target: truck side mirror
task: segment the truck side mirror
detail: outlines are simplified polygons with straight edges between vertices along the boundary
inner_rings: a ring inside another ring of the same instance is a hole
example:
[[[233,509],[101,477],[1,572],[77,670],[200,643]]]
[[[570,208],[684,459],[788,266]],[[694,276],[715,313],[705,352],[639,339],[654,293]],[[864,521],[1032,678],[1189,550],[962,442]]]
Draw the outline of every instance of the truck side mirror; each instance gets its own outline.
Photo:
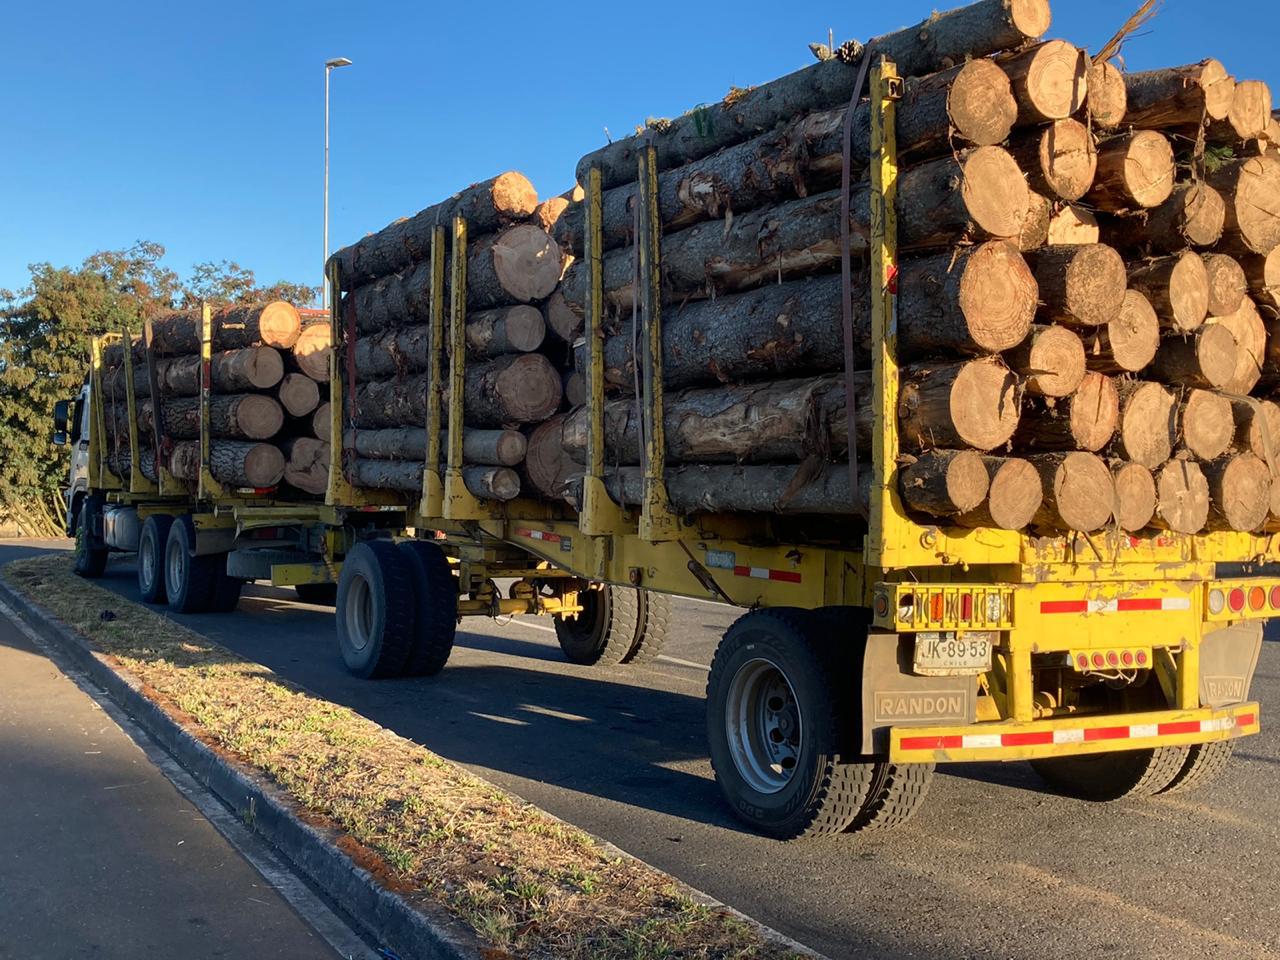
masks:
[[[55,439],[55,443],[64,444],[66,440],[65,436],[68,426],[70,406],[70,401],[64,400],[60,400],[55,403],[54,412]],[[64,438],[60,441],[56,439],[57,434],[61,434]]]
[[[67,434],[65,430],[57,430],[53,435],[53,444],[60,446],[66,445],[67,441]]]

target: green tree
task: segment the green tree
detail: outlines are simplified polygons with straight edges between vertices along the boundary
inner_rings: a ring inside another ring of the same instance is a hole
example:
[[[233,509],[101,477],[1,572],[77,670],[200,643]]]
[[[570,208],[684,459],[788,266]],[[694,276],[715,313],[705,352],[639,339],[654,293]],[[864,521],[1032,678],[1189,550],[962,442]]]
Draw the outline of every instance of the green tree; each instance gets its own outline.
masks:
[[[317,299],[320,288],[284,281],[268,286],[259,286],[253,270],[245,268],[235,261],[222,260],[194,264],[191,278],[185,286],[185,303],[193,305],[203,299],[213,303],[252,303],[273,300],[285,300],[297,306],[309,306]]]

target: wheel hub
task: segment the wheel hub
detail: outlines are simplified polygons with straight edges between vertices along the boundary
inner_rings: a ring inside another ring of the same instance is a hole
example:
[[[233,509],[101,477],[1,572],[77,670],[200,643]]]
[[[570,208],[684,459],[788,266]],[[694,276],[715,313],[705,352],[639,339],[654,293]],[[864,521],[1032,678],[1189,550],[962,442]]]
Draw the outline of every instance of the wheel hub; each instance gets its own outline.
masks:
[[[751,788],[760,793],[771,794],[781,790],[792,780],[800,755],[803,730],[803,720],[797,699],[788,679],[775,663],[763,658],[751,660],[739,667],[731,682],[725,708],[731,756],[739,773]]]

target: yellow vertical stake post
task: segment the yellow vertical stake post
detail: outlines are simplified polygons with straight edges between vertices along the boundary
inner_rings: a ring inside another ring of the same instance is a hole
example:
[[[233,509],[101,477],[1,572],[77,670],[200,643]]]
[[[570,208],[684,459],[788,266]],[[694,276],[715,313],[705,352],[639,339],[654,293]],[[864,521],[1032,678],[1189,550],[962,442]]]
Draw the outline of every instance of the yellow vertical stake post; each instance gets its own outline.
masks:
[[[423,484],[423,493],[419,511],[424,518],[437,518],[443,516],[444,490],[440,468],[441,411],[442,393],[442,356],[444,343],[445,253],[447,235],[444,225],[437,225],[433,230],[431,244],[431,281],[429,305],[430,340],[426,428],[427,444]]]

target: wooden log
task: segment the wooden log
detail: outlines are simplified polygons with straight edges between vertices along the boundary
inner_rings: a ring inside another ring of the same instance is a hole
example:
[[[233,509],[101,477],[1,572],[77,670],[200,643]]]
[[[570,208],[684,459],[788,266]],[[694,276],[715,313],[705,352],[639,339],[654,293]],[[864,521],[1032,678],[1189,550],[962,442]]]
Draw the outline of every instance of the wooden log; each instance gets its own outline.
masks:
[[[570,484],[573,479],[582,475],[584,467],[573,459],[564,442],[564,434],[567,414],[557,414],[533,429],[529,434],[523,472],[529,486],[528,492],[537,494],[546,499],[554,501],[565,501],[570,494]]]
[[[1073,201],[1083,198],[1092,185],[1097,165],[1097,153],[1094,139],[1086,125],[1072,119],[1061,119],[1021,136],[1010,146],[1010,151],[1028,177],[1031,188],[1039,193]]]
[[[563,266],[562,254],[557,244],[546,231],[533,224],[523,222],[498,233],[474,237],[468,244],[467,271],[467,305],[474,310],[542,300],[550,295],[560,280]]]
[[[1225,119],[1210,123],[1207,136],[1211,140],[1225,142],[1237,142],[1265,138],[1272,118],[1272,96],[1269,86],[1263,81],[1248,80],[1236,82],[1231,103]]]
[[[1272,401],[1240,396],[1228,396],[1228,401],[1231,405],[1234,427],[1233,446],[1239,452],[1250,452],[1266,463],[1280,466],[1280,406]]]
[[[1211,529],[1225,529],[1246,532],[1260,529],[1270,513],[1272,479],[1267,465],[1257,457],[1247,452],[1223,457],[1205,465],[1204,470],[1209,492],[1210,510],[1208,524]]]
[[[292,365],[300,372],[316,381],[327,383],[330,377],[331,327],[327,320],[305,325],[294,345],[290,357]]]
[[[553,331],[564,341],[571,344],[581,335],[583,328],[583,319],[581,313],[575,311],[567,301],[562,291],[558,287],[548,299],[543,308],[547,325]]]
[[[901,466],[898,471],[899,491],[903,501],[914,509],[936,517],[952,517],[971,512],[983,504],[987,497],[990,484],[989,476],[981,455],[971,450],[944,450],[934,449],[922,453]]]
[[[420,461],[375,460],[356,459],[353,464],[352,481],[356,487],[393,490],[416,495],[422,492],[425,465]],[[520,492],[519,475],[509,467],[479,466],[464,466],[461,471],[464,486],[474,496],[480,499],[506,501],[514,499]]]
[[[1111,379],[1100,373],[1086,373],[1075,393],[1064,399],[1048,401],[1031,400],[1021,419],[1013,440],[1014,448],[1034,452],[1082,450],[1088,452],[1099,452],[1109,444],[1117,429],[1120,401],[1116,387]]]
[[[1088,55],[1073,45],[1063,40],[1051,40],[998,59],[1008,76],[1018,108],[1018,122],[1023,125],[1036,124],[1070,117],[1083,107],[1087,99],[1090,62]]]
[[[1125,77],[1109,60],[1091,64],[1088,76],[1087,107],[1090,123],[1099,130],[1110,131],[1120,126],[1124,120],[1128,102]]]
[[[237,487],[263,490],[275,487],[283,477],[286,459],[278,447],[270,443],[227,440],[215,440],[210,447],[210,474],[220,483]],[[169,470],[176,478],[192,482],[198,480],[200,467],[200,441],[186,440],[175,444],[169,458]]]
[[[1008,442],[1018,425],[1019,406],[1015,376],[997,359],[985,358],[950,364],[914,366],[903,369],[898,413],[903,447],[908,450],[936,447],[970,447],[982,451],[990,451]]]
[[[1266,256],[1280,245],[1280,159],[1273,156],[1255,156],[1225,161],[1208,176],[1209,183],[1222,194],[1226,207],[1223,248],[1238,255],[1249,253]]]
[[[642,134],[613,142],[582,157],[574,173],[578,183],[585,184],[591,167],[599,167],[605,189],[635,180],[639,150],[652,142],[660,170],[674,168],[771,129],[798,115],[848,103],[853,95],[859,67],[837,56],[761,85],[736,91],[719,103],[711,104],[661,124],[651,124]],[[890,57],[904,76],[920,76],[1005,49],[1015,49],[1046,32],[1051,19],[1047,0],[982,0],[959,9],[934,15],[918,25],[871,40],[864,55]]]
[[[1144,294],[1154,309],[1162,327],[1172,333],[1188,333],[1200,327],[1207,315],[1210,294],[1208,273],[1203,261],[1195,253],[1185,252],[1177,255],[1129,265],[1128,276],[1130,286]]]
[[[1235,375],[1239,351],[1234,336],[1228,328],[1219,324],[1206,324],[1189,335],[1168,337],[1163,340],[1150,369],[1153,377],[1165,383],[1214,389],[1222,389]]]
[[[535,307],[523,304],[515,306],[486,311],[479,311],[469,316],[465,325],[466,347],[468,359],[490,359],[508,353],[530,352],[538,349],[545,339],[546,324],[541,311]]]
[[[1208,519],[1210,507],[1210,497],[1208,483],[1199,464],[1192,460],[1169,460],[1157,473],[1157,507],[1151,525],[1183,534],[1194,534],[1203,529]]]
[[[349,293],[344,303],[344,319],[353,314],[356,327],[362,333],[373,333],[404,325],[428,323],[430,315],[431,262],[422,262],[356,288]]]
[[[1117,525],[1126,532],[1136,532],[1149,526],[1155,514],[1157,499],[1157,490],[1155,480],[1151,470],[1140,464],[1129,462],[1116,462],[1110,467],[1115,488],[1116,505],[1114,515]]]
[[[1177,415],[1177,428],[1181,437],[1183,447],[1195,458],[1204,461],[1211,461],[1225,453],[1231,445],[1235,429],[1231,403],[1225,396],[1202,389],[1193,389],[1186,392],[1179,404]]]
[[[537,192],[527,178],[516,172],[507,172],[473,185],[409,218],[398,220],[385,228],[337,251],[332,258],[340,268],[342,286],[348,290],[402,270],[414,263],[428,259],[432,232],[438,224],[450,229],[455,216],[465,217],[474,236],[494,232],[506,224],[523,219],[533,213],[537,205]]]
[[[1022,252],[1027,253],[1034,251],[1046,245],[1049,241],[1050,228],[1055,211],[1053,201],[1044,195],[1032,190],[1028,190],[1028,206],[1020,233],[1015,241]]]
[[[301,321],[296,308],[284,301],[274,301],[266,304],[229,306],[215,310],[212,317],[213,345],[219,351],[263,345],[283,349],[292,347],[301,330]],[[154,352],[159,356],[199,354],[201,345],[201,312],[197,309],[165,313],[152,320]]]
[[[107,457],[107,469],[116,477],[127,482],[131,481],[132,471],[132,459],[128,446],[123,446],[119,449],[111,451]],[[157,482],[156,461],[153,450],[145,448],[141,451],[140,462],[140,471],[145,478]]]
[[[804,465],[735,465],[693,464],[668,468],[663,476],[672,508],[681,514],[714,513],[764,513],[782,515],[856,516],[866,507],[872,474],[869,469],[864,473],[863,488],[856,495],[850,488],[850,472],[847,464],[828,464],[815,471]],[[638,506],[643,497],[643,471],[638,467],[623,466],[609,471],[605,477],[606,489],[613,500],[627,506]]]
[[[257,394],[239,394],[235,395],[215,395],[211,397],[209,414],[212,437],[245,440],[264,440],[275,436],[284,424],[284,410],[274,397]],[[182,397],[163,401],[164,434],[174,439],[197,439],[200,435],[200,405],[198,397]],[[139,425],[147,431],[153,430],[152,401],[146,400],[138,408]]]
[[[1176,438],[1176,402],[1169,390],[1157,383],[1121,380],[1116,386],[1120,397],[1120,412],[1119,433],[1116,439],[1116,453],[1120,458],[1139,463],[1153,470],[1159,467],[1171,456]]]
[[[1261,380],[1267,356],[1268,342],[1267,329],[1254,302],[1246,296],[1242,298],[1239,307],[1228,315],[1209,318],[1208,323],[1223,326],[1230,330],[1236,342],[1236,365],[1232,375],[1221,389],[1227,393],[1245,395],[1251,393]]]
[[[1226,220],[1226,203],[1221,193],[1203,181],[1185,181],[1176,184],[1170,196],[1161,204],[1149,210],[1139,210],[1107,220],[1104,235],[1109,243],[1126,250],[1137,250],[1154,255],[1178,253],[1188,247],[1209,247],[1221,240]]]
[[[1043,501],[1043,492],[1039,473],[1031,463],[1025,459],[984,456],[982,460],[989,477],[989,490],[986,500],[977,507],[954,518],[957,525],[974,528],[991,527],[1010,530],[1021,530],[1030,524]]]
[[[311,418],[311,426],[313,435],[317,438],[326,442],[331,441],[332,429],[332,410],[329,402],[325,401],[318,406]]]
[[[562,218],[572,202],[568,196],[555,196],[543,201],[535,208],[529,220],[548,233],[552,233],[560,219]]]
[[[572,408],[584,405],[587,401],[587,385],[585,376],[578,370],[562,371],[562,378],[566,403]]]
[[[210,367],[212,390],[223,393],[231,393],[270,389],[280,383],[284,373],[284,364],[280,352],[272,347],[249,347],[214,353],[211,358]],[[201,357],[197,354],[160,360],[156,363],[157,380],[163,394],[175,396],[192,396],[200,394]],[[135,391],[148,392],[146,366],[135,366]]]
[[[1047,530],[1092,532],[1101,529],[1112,519],[1115,503],[1115,485],[1105,461],[1093,453],[1077,452],[1035,454],[1028,460],[1041,476],[1043,501],[1032,522],[1033,526]]]
[[[320,391],[317,382],[304,374],[290,373],[283,378],[276,391],[277,398],[287,414],[292,417],[302,417],[312,413],[320,405]]]
[[[1208,315],[1216,317],[1229,315],[1239,309],[1247,291],[1248,283],[1241,265],[1236,259],[1226,254],[1218,253],[1201,254],[1205,266],[1208,285]]]
[[[1187,125],[1198,125],[1207,120],[1220,120],[1226,117],[1232,104],[1235,82],[1221,63],[1214,59],[1207,59],[1197,64],[1124,74],[1128,106],[1123,123],[1130,127],[1157,129]]]
[[[1247,254],[1240,256],[1239,261],[1245,273],[1251,297],[1259,304],[1275,309],[1280,309],[1280,246],[1267,255]]]
[[[1098,244],[1101,238],[1100,224],[1094,214],[1081,204],[1068,202],[1056,205],[1050,214],[1046,242],[1052,246]]]
[[[1112,321],[1096,328],[1085,344],[1086,364],[1089,370],[1107,374],[1138,372],[1153,361],[1160,342],[1160,326],[1158,318],[1146,295],[1136,289],[1125,290],[1120,311]]]
[[[282,479],[290,485],[306,493],[317,495],[324,495],[328,488],[330,456],[329,444],[314,438],[297,437],[284,440],[280,446],[286,460]]]
[[[1081,383],[1086,371],[1086,361],[1083,343],[1077,334],[1062,326],[1036,325],[1023,343],[1004,354],[1008,366],[1022,377],[1024,386],[1028,393],[1040,396],[1063,397],[1073,393]]]
[[[427,431],[421,427],[398,427],[372,430],[346,431],[344,444],[355,450],[357,457],[369,459],[393,459],[425,461],[427,456]],[[523,433],[516,430],[490,430],[466,429],[463,436],[463,460],[465,464],[504,466],[515,466],[524,460],[528,443]],[[441,434],[441,463],[446,459],[447,434]]]
[[[1160,206],[1171,196],[1175,179],[1174,155],[1170,141],[1163,134],[1149,130],[1138,130],[1103,142],[1098,148],[1096,173],[1092,187],[1087,195],[1087,202],[1097,209],[1111,213],[1116,213]]]
[[[1055,321],[1077,327],[1094,327],[1110,322],[1119,312],[1126,288],[1125,265],[1119,254],[1111,247],[1101,244],[1046,247],[1033,256],[1033,266],[1041,301],[1040,318],[1046,321]]]

